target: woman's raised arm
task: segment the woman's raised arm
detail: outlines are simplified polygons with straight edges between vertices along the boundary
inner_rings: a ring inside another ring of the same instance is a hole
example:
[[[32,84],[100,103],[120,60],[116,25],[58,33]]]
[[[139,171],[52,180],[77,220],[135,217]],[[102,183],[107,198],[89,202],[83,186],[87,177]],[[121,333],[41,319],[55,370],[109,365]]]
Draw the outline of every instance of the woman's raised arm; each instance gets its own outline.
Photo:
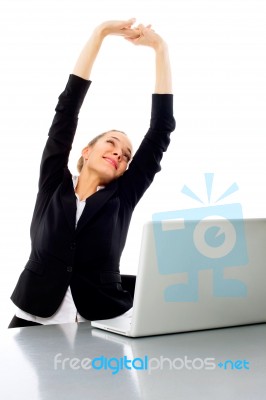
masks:
[[[139,31],[139,35],[137,38],[131,37],[124,37],[136,45],[142,45],[150,47],[155,50],[156,58],[156,74],[155,89],[155,93],[160,94],[172,94],[172,83],[170,62],[168,52],[168,47],[165,41],[152,29],[150,24],[146,27],[141,24],[134,30]]]
[[[92,68],[103,41],[106,36],[111,35],[115,35],[122,36],[134,39],[140,35],[136,30],[131,29],[131,27],[134,23],[135,19],[133,18],[126,21],[108,21],[104,22],[95,28],[91,36],[85,45],[79,56],[73,71],[73,74],[78,76],[89,81],[90,77]]]

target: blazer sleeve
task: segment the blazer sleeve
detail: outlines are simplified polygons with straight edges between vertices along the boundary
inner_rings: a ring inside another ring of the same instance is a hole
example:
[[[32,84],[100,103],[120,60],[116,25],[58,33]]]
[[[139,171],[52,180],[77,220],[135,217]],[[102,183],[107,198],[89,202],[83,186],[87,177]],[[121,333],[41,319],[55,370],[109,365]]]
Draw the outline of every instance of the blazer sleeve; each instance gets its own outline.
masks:
[[[175,120],[173,114],[173,94],[152,94],[152,107],[150,124],[150,128],[142,141],[131,162],[128,169],[120,179],[120,192],[122,196],[127,203],[129,207],[134,208],[135,206],[152,182],[156,173],[161,170],[160,164],[163,154],[167,149],[170,142],[170,134],[175,128]]]
[[[58,103],[55,109],[56,113],[49,131],[47,141],[43,153],[40,166],[39,187],[39,191],[46,192],[54,191],[58,185],[62,182],[64,171],[67,167],[69,156],[77,126],[79,112],[91,82],[75,75],[71,74],[66,85],[65,89],[59,97]]]

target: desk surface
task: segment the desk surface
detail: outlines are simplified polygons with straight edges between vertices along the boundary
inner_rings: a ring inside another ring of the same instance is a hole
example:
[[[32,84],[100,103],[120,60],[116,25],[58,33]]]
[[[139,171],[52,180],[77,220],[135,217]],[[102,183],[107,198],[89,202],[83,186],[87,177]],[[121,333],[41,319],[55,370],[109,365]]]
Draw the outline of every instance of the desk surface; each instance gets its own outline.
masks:
[[[154,400],[171,399],[199,400],[204,399],[261,400],[266,399],[266,324],[160,336],[132,339],[101,331],[91,327],[89,323],[79,323],[5,330],[1,332],[1,378],[0,399],[36,400],[105,399],[127,400],[150,399]]]

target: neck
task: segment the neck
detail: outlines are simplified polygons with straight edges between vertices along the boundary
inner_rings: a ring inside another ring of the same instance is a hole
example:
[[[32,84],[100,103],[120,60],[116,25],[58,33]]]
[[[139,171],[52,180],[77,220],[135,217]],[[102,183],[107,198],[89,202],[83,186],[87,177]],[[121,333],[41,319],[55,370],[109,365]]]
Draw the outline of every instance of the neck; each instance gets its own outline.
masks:
[[[86,171],[83,168],[78,178],[78,183],[75,189],[75,191],[78,195],[80,200],[84,200],[93,194],[97,191],[97,188],[100,184],[99,179],[95,178]]]

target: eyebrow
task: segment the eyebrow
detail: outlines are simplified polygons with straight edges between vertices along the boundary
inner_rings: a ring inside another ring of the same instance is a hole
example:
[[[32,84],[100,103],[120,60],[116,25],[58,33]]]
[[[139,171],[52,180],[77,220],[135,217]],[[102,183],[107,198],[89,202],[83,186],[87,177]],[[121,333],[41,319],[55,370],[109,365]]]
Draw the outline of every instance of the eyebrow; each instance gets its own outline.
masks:
[[[112,136],[110,137],[114,139],[115,139],[120,142],[121,142],[119,138]],[[127,151],[128,150],[131,155],[132,153],[131,149],[127,147]]]

